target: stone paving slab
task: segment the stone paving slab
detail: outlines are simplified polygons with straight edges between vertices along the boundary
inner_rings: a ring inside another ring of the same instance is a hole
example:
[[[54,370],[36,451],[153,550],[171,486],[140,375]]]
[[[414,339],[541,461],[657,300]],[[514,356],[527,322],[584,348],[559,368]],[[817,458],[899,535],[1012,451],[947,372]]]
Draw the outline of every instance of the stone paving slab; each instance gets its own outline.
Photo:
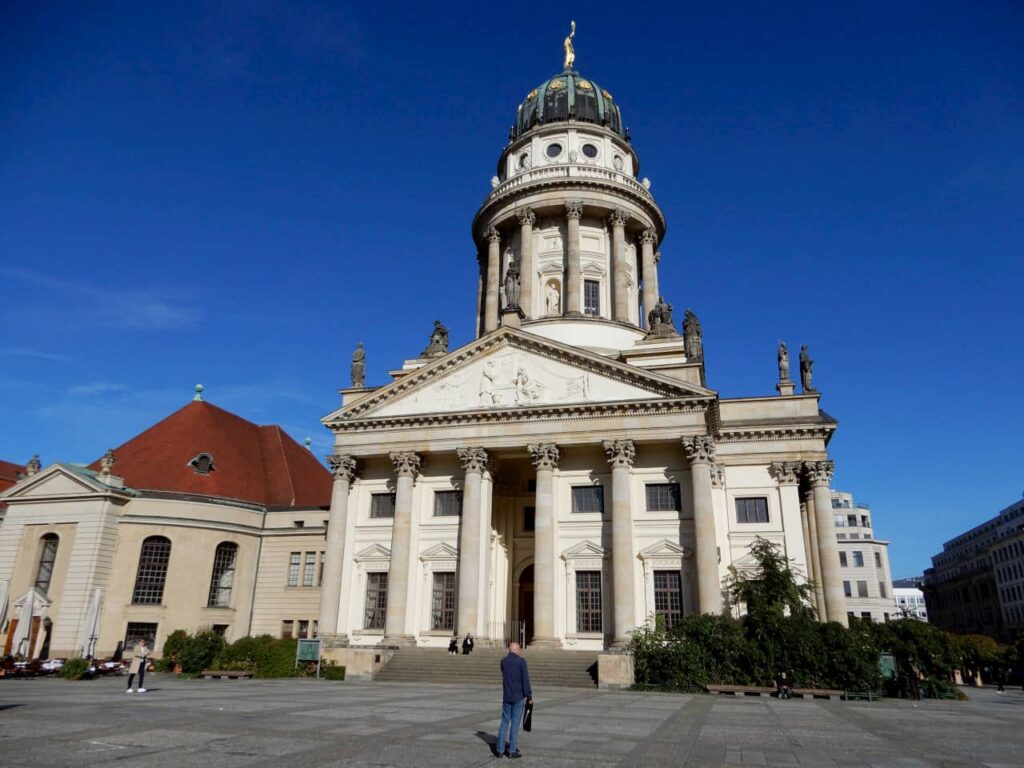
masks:
[[[171,768],[299,765],[305,768],[407,766],[475,767],[498,764],[488,754],[498,726],[500,687],[316,681],[312,680],[184,681],[153,674],[147,694],[125,696],[122,678],[73,683],[55,679],[0,681],[0,764],[5,768]],[[720,697],[567,689],[538,690],[533,733],[521,734],[522,766],[545,768],[611,768],[635,766],[754,766],[761,768],[948,768],[953,767],[1004,768],[1024,766],[1024,693],[970,690],[971,701],[881,702],[778,701],[767,698],[725,699]]]

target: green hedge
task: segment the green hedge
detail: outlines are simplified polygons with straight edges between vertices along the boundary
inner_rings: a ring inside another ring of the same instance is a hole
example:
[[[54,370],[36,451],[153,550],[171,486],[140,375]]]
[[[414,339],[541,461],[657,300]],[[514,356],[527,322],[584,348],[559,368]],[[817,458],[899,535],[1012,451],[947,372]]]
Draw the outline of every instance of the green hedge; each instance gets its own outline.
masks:
[[[223,648],[214,660],[213,665],[218,669],[228,671],[248,671],[258,678],[291,677],[301,675],[295,667],[297,641],[293,639],[281,639],[266,635],[252,637],[244,637]]]
[[[185,630],[176,630],[170,634],[165,642],[161,659],[157,662],[156,667],[159,671],[173,671],[179,664],[183,673],[197,673],[210,668],[214,660],[226,645],[224,638],[210,630],[201,630],[194,635],[189,635]]]
[[[72,658],[65,662],[60,671],[61,677],[68,680],[78,681],[89,678],[88,671],[90,667],[90,663],[87,659],[79,658]]]

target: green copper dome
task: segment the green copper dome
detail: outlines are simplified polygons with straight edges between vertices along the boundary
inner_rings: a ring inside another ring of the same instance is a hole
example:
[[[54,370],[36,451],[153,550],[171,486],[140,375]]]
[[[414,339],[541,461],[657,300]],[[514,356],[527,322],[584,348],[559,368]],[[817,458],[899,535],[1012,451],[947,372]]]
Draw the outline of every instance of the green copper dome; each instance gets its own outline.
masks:
[[[573,120],[601,125],[613,130],[625,139],[629,140],[628,132],[623,127],[620,111],[611,94],[593,81],[583,77],[577,71],[568,69],[549,79],[531,91],[519,106],[515,125],[512,131],[512,140],[517,139],[535,126]]]

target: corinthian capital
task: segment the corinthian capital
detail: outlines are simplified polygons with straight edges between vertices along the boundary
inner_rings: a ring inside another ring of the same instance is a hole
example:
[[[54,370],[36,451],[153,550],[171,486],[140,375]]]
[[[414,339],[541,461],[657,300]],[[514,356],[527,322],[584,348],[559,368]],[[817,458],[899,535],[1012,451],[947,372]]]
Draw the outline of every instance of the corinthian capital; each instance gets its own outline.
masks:
[[[654,245],[657,239],[656,232],[653,228],[647,228],[639,236],[640,243],[643,245]]]
[[[633,441],[625,439],[623,440],[612,440],[603,442],[603,447],[606,454],[608,462],[611,467],[631,467],[635,459],[635,446]]]
[[[790,485],[798,483],[799,479],[799,474],[802,466],[800,462],[773,462],[769,467],[769,475],[781,485]]]
[[[536,217],[535,213],[531,208],[527,207],[517,211],[517,218],[520,225],[525,226],[533,226],[536,221]]]
[[[565,204],[566,214],[567,219],[581,219],[583,207],[582,202],[574,201],[570,201]]]
[[[812,487],[830,486],[834,471],[834,463],[831,459],[822,461],[804,462],[803,469],[805,476]]]
[[[485,234],[485,238],[489,241],[493,243],[500,242],[501,236],[499,231],[495,226],[491,226],[487,228]]]
[[[357,463],[355,458],[351,455],[339,454],[331,454],[326,457],[328,465],[336,481],[343,481],[351,483],[355,476],[357,471]]]
[[[464,472],[481,474],[488,468],[488,454],[482,447],[469,447],[467,448],[458,448],[456,452]]]
[[[531,444],[527,446],[534,468],[538,470],[543,469],[553,470],[557,468],[560,457],[560,453],[556,444],[552,443],[543,443],[539,444]]]
[[[682,444],[690,464],[709,463],[714,462],[716,451],[716,447],[712,438],[707,436],[693,436],[682,438]]]
[[[390,458],[393,463],[398,476],[410,476],[414,478],[419,474],[422,463],[422,458],[419,454],[409,451],[403,452],[394,452],[390,453]]]
[[[609,215],[607,219],[610,226],[615,227],[623,227],[628,222],[630,217],[628,213],[620,209],[614,209]]]

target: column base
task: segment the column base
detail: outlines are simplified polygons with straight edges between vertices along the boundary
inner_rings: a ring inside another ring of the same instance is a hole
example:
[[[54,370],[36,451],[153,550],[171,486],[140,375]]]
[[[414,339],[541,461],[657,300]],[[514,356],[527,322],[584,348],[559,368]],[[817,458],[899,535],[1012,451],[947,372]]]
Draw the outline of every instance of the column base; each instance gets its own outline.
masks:
[[[549,650],[563,650],[563,645],[562,640],[557,638],[535,638],[527,645],[528,649]]]
[[[416,638],[412,635],[405,634],[401,635],[386,635],[379,644],[383,646],[402,647],[412,647],[417,645]]]
[[[616,638],[606,645],[607,651],[616,653],[627,652],[630,641],[630,638]]]

